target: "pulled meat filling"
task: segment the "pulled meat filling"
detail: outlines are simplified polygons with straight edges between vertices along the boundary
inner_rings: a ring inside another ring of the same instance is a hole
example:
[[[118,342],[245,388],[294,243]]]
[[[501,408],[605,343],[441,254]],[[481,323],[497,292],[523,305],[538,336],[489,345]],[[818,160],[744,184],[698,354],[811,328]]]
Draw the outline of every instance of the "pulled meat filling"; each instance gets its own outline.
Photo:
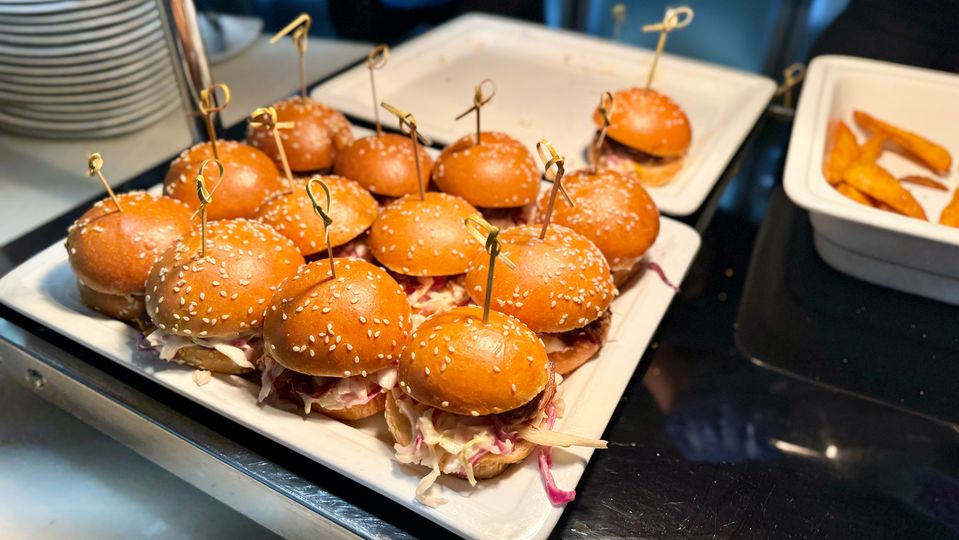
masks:
[[[395,385],[396,377],[396,367],[390,367],[368,374],[361,374],[344,378],[312,376],[285,369],[269,355],[265,355],[260,359],[261,379],[261,389],[257,400],[261,402],[274,393],[279,399],[303,405],[305,413],[309,414],[315,404],[326,410],[340,410],[368,403]]]
[[[546,348],[548,354],[575,348],[576,345],[585,341],[593,345],[602,345],[605,341],[608,330],[608,322],[611,315],[610,311],[606,310],[601,316],[583,327],[565,332],[559,333],[543,333],[539,334]]]
[[[469,304],[470,298],[464,285],[465,275],[428,277],[428,276],[417,277],[391,273],[406,293],[413,312],[412,318],[413,328],[417,328],[430,315],[452,308]]]

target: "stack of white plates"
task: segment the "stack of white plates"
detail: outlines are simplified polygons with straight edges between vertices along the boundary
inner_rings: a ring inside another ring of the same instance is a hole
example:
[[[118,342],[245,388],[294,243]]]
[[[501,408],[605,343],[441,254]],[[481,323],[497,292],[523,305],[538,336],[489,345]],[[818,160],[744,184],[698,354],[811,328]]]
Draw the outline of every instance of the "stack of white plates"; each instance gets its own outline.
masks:
[[[154,0],[0,0],[0,129],[35,136],[60,139],[106,137],[137,131],[157,121],[180,106],[180,99],[157,5]]]

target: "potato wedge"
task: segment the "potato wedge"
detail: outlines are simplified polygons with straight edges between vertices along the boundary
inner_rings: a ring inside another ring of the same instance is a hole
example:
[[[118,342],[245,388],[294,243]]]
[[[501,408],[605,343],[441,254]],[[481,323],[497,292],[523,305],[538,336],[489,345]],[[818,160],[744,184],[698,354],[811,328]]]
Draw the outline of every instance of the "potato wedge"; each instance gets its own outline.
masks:
[[[942,191],[949,191],[949,189],[946,185],[939,181],[931,178],[917,175],[910,175],[898,179],[902,183],[907,183],[921,186]]]
[[[828,182],[834,186],[842,181],[845,169],[858,159],[860,150],[854,134],[844,122],[839,121],[835,127],[832,135],[827,142],[827,151],[823,166],[823,173]]]
[[[886,170],[874,163],[855,162],[846,169],[842,179],[878,202],[885,203],[902,214],[919,219],[926,220],[926,215],[922,207],[909,191],[908,191]]]
[[[888,137],[883,134],[873,134],[860,148],[858,160],[866,162],[876,162],[883,151],[883,146]]]
[[[952,158],[948,151],[943,147],[919,135],[900,128],[878,119],[862,111],[856,110],[854,114],[855,121],[866,130],[875,133],[885,134],[894,142],[937,174],[941,176],[947,174],[951,166]]]
[[[840,181],[835,187],[839,193],[854,201],[867,206],[873,206],[873,203],[871,199],[861,191],[846,182]]]
[[[953,192],[953,196],[950,202],[943,210],[940,216],[939,223],[951,227],[959,227],[959,188]]]

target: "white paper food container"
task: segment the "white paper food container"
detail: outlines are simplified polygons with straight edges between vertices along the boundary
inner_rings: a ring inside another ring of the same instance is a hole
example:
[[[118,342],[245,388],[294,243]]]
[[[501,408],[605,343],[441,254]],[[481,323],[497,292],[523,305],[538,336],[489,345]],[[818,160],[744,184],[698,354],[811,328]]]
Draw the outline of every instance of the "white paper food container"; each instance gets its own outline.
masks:
[[[837,270],[872,283],[954,304],[959,304],[959,230],[937,224],[942,209],[950,200],[958,178],[954,163],[946,177],[939,177],[918,163],[893,152],[885,151],[878,162],[897,177],[919,175],[937,179],[951,188],[949,193],[918,186],[906,185],[924,208],[930,222],[923,221],[871,208],[849,200],[828,184],[821,172],[830,121],[842,120],[854,131],[861,145],[868,135],[854,123],[853,110],[861,110],[942,144],[953,154],[959,145],[959,76],[951,74],[871,60],[840,56],[822,56],[813,60],[809,67],[797,110],[784,171],[784,187],[791,200],[808,211],[815,231],[815,247],[822,258]]]

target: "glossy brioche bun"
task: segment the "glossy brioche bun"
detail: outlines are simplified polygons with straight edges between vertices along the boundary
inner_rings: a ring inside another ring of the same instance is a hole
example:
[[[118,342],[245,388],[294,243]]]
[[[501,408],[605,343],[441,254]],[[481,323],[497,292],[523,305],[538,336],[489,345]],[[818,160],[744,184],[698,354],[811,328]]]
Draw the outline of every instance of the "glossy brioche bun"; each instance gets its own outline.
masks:
[[[219,140],[216,146],[225,171],[221,186],[217,183],[218,171],[214,165],[208,165],[204,174],[208,191],[212,192],[212,202],[207,205],[207,219],[214,220],[241,218],[251,218],[264,199],[285,187],[277,167],[269,157],[258,149],[235,141]],[[210,142],[198,144],[183,152],[172,163],[164,179],[164,194],[185,202],[192,210],[199,207],[195,178],[203,161],[213,158]]]
[[[606,341],[611,323],[611,312],[607,309],[600,317],[587,326],[591,339],[575,339],[572,345],[564,349],[547,353],[549,358],[554,363],[556,372],[564,376],[572,372],[598,353]]]
[[[256,211],[257,219],[272,226],[276,231],[293,240],[304,257],[320,252],[325,253],[325,227],[322,219],[316,215],[305,187],[307,179],[296,179],[293,193],[279,193],[266,200]],[[377,215],[379,208],[375,199],[357,183],[340,176],[329,175],[320,177],[329,187],[331,195],[330,216],[333,220],[330,229],[330,243],[335,247],[349,242],[370,227]],[[319,186],[313,189],[321,204],[325,204],[325,195]]]
[[[303,267],[280,287],[269,306],[264,329],[265,350],[282,366],[293,371],[315,376],[346,377],[377,371],[394,364],[407,340],[411,329],[411,309],[399,284],[382,269],[362,260],[334,258],[337,278],[331,278],[329,260],[316,261]]]
[[[514,443],[512,452],[505,456],[488,453],[479,458],[473,465],[473,476],[478,480],[493,478],[506,470],[510,464],[522,462],[535,449],[535,445],[527,440],[518,438]],[[399,410],[393,392],[388,392],[386,396],[385,405],[385,417],[389,431],[397,443],[403,446],[409,445],[413,440],[413,435],[410,423]],[[435,449],[437,453],[437,459],[441,461],[448,453],[437,445]],[[458,474],[454,476],[463,476]]]
[[[507,256],[517,267],[512,270],[501,262],[495,266],[492,299],[492,308],[516,317],[536,332],[563,332],[582,327],[599,317],[607,308],[616,295],[608,264],[600,251],[585,237],[568,228],[555,224],[550,224],[545,240],[539,240],[541,225],[529,225],[513,227],[500,233],[501,254]],[[484,302],[488,268],[488,254],[478,253],[472,259],[471,267],[466,276],[466,289],[476,303]]]
[[[273,294],[284,279],[295,274],[304,261],[293,242],[278,233],[269,226],[252,220],[239,219],[208,222],[206,258],[200,258],[201,231],[196,230],[173,245],[154,264],[146,283],[146,310],[156,326],[171,334],[196,337],[231,337],[252,331],[260,327]]]
[[[310,98],[295,96],[273,104],[277,114],[277,122],[293,122],[294,126],[289,129],[280,129],[280,135],[290,167],[294,172],[309,172],[330,169],[338,153],[353,142],[352,126],[342,114],[326,105]],[[247,139],[248,143],[261,149],[279,165],[280,159],[274,136],[271,131],[264,126],[256,127],[247,125]]]
[[[235,374],[240,374],[254,371],[250,368],[241,366],[237,364],[227,356],[214,349],[197,345],[180,348],[174,356],[173,362],[181,363],[199,369],[210,371],[214,373]]]
[[[136,325],[141,324],[145,317],[145,303],[143,294],[116,295],[98,292],[78,281],[77,284],[81,301],[88,307],[111,318]]]
[[[660,227],[659,211],[651,197],[637,181],[616,172],[605,169],[584,169],[565,176],[563,182],[567,191],[576,204],[574,209],[560,202],[555,203],[552,218],[553,223],[569,227],[590,240],[597,246],[606,258],[612,271],[628,270],[637,263],[657,239]],[[549,199],[545,196],[540,198],[538,205],[538,218],[543,219]]]
[[[422,202],[418,195],[407,195],[382,208],[378,217],[371,227],[368,242],[371,252],[377,260],[393,272],[414,276],[441,276],[461,274],[468,268],[470,256],[481,247],[469,233],[464,222],[467,217],[479,214],[478,210],[462,199],[445,193],[427,192]]]
[[[70,227],[65,245],[69,262],[81,284],[96,292],[111,295],[143,294],[145,281],[155,258],[182,236],[192,229],[190,209],[179,201],[166,197],[160,197],[141,192],[118,194],[122,212],[118,212],[112,200],[108,198],[97,202]]]
[[[433,171],[432,179],[440,190],[461,197],[475,206],[495,208],[524,206],[534,201],[539,192],[540,176],[533,157],[524,144],[501,132],[481,132],[481,144],[476,144],[475,133],[462,137],[445,148],[437,159]]]
[[[525,325],[513,317],[491,310],[488,324],[482,321],[483,308],[479,306],[462,306],[432,315],[414,331],[400,357],[398,373],[398,386],[417,401],[448,412],[461,415],[486,415],[508,411],[528,403],[543,391],[551,374],[545,349],[540,339]]]
[[[665,95],[651,89],[647,91],[642,88],[635,87],[618,91],[614,94],[614,104],[607,132],[607,136],[623,144],[651,155],[662,157],[672,157],[684,155],[690,147],[692,134],[689,121],[681,106]],[[594,113],[593,118],[597,128],[602,128],[603,122],[598,108]]]
[[[316,403],[312,404],[313,410],[321,413],[326,416],[342,421],[354,421],[363,419],[378,414],[384,410],[386,401],[386,391],[378,395],[368,402],[364,404],[360,404],[340,409],[327,409]]]
[[[337,155],[333,170],[335,174],[343,176],[355,181],[374,194],[389,197],[399,197],[406,194],[418,194],[419,188],[416,171],[416,164],[410,138],[392,133],[384,133],[358,139]],[[420,148],[417,153],[419,158],[421,179],[425,190],[429,183],[433,160],[425,150]]]

